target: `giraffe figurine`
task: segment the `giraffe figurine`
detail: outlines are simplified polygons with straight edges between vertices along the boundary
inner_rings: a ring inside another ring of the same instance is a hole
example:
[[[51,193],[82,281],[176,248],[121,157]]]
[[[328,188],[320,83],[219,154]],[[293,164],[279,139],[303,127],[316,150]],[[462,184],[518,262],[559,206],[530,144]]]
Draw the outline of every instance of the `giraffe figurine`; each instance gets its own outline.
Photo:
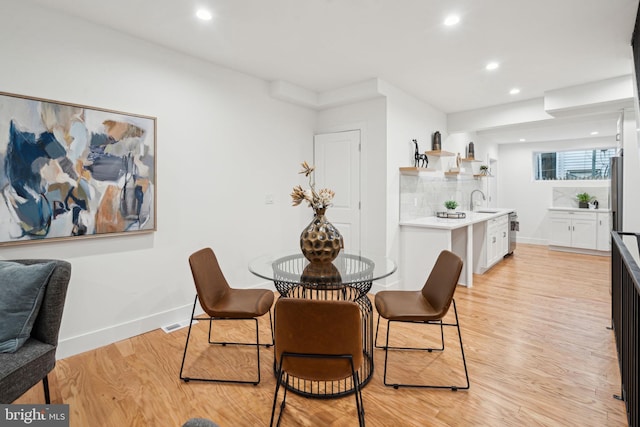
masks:
[[[422,167],[426,168],[428,165],[428,158],[426,154],[420,154],[418,144],[416,139],[411,140],[415,145],[414,163],[414,167]]]

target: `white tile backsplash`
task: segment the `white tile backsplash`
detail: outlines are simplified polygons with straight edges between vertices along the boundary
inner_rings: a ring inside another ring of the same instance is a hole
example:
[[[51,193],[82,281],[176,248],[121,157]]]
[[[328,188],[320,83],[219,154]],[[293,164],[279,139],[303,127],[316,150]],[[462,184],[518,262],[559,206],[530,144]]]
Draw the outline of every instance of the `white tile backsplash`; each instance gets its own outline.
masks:
[[[459,204],[458,211],[469,211],[470,195],[474,189],[482,189],[481,180],[470,177],[464,177],[459,179],[451,178],[405,175],[400,175],[400,221],[404,221],[427,216],[434,216],[436,212],[445,210],[444,204],[445,200],[456,200]],[[482,201],[481,195],[475,195],[475,201]]]
[[[578,201],[576,198],[576,194],[585,192],[593,196],[595,200],[598,200],[599,208],[604,209],[609,209],[609,193],[610,189],[608,185],[602,187],[553,187],[553,207],[565,207],[578,208]]]

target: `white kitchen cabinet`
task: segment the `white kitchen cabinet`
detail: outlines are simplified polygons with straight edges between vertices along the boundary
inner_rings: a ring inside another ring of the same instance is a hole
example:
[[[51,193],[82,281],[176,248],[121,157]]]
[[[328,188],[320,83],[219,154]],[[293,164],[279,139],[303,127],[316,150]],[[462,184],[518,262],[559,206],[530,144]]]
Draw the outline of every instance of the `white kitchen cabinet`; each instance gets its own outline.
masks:
[[[483,274],[486,270],[487,250],[487,238],[488,222],[501,217],[505,233],[508,225],[508,215],[513,209],[496,209],[494,213],[468,212],[465,218],[459,219],[449,219],[433,216],[417,218],[400,222],[400,250],[398,268],[398,274],[402,288],[406,290],[420,290],[432,269],[438,256],[442,250],[449,250],[461,257],[464,263],[459,281],[460,285],[472,286],[474,273]],[[502,255],[507,254],[505,249]]]
[[[566,215],[551,214],[549,219],[550,223],[550,230],[549,245],[556,246],[563,246],[570,247],[572,234],[571,229],[571,218],[564,217]]]
[[[585,212],[581,212],[572,210],[552,210],[549,215],[550,229],[549,245],[559,247],[592,250],[605,250],[598,247],[598,222],[597,213],[589,211]]]
[[[489,268],[502,259],[507,253],[509,248],[508,219],[508,215],[504,215],[493,219],[488,220],[486,223],[487,230],[485,244],[485,252],[486,256],[484,264],[484,268]]]
[[[598,212],[597,215],[597,249],[601,251],[611,251],[611,238],[610,234],[612,227],[612,219],[611,213],[605,212]]]

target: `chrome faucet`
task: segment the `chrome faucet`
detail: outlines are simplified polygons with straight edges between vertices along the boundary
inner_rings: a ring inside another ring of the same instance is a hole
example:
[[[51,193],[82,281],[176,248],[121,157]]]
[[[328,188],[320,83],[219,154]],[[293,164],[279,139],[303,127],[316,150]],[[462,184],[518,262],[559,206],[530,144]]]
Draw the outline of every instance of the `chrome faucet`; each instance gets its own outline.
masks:
[[[473,211],[474,209],[473,200],[473,196],[475,192],[479,192],[482,196],[483,201],[486,200],[485,194],[480,190],[478,189],[476,189],[472,191],[470,197],[470,211]]]

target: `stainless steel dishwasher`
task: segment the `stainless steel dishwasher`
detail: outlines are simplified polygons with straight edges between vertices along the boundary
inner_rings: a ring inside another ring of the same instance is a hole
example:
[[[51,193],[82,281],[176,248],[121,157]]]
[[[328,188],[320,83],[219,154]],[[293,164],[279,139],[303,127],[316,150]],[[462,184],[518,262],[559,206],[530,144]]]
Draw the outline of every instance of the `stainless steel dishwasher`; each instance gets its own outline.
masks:
[[[508,252],[506,256],[512,255],[516,247],[516,235],[519,230],[519,224],[517,212],[513,212],[509,213],[509,248]]]

